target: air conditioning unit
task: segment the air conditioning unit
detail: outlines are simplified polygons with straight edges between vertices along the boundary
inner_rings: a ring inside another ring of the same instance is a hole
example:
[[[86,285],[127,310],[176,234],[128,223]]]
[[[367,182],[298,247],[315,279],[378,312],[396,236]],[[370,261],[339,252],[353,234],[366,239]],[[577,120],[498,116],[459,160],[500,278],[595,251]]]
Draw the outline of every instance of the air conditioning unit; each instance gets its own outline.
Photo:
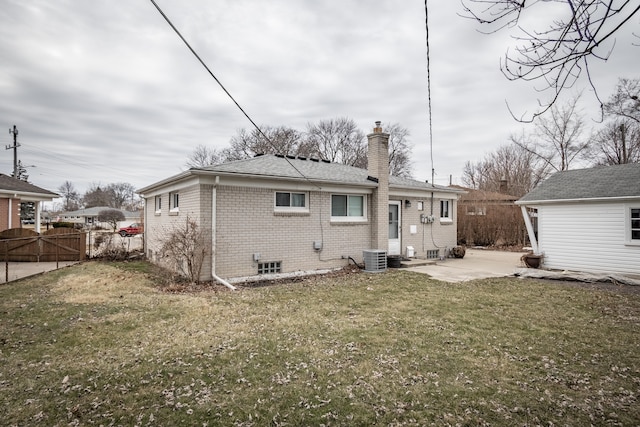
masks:
[[[365,267],[364,272],[382,272],[386,271],[387,267],[387,256],[386,251],[382,250],[363,250],[363,256]]]

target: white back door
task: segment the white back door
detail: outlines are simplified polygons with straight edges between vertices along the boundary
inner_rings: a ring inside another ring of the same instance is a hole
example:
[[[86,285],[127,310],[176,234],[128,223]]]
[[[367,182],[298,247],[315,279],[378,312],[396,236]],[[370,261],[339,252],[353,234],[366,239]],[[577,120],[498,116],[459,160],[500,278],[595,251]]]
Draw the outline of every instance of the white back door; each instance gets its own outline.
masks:
[[[401,255],[401,201],[389,201],[389,232],[388,255]]]

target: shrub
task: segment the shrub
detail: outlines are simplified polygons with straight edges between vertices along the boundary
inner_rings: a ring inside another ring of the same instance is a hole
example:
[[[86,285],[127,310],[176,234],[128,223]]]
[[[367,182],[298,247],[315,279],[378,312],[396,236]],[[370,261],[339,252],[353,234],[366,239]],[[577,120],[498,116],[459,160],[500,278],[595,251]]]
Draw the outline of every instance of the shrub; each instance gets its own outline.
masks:
[[[112,228],[114,232],[117,230],[119,220],[120,221],[124,221],[125,217],[123,213],[119,210],[115,209],[107,209],[99,212],[97,218],[98,222],[108,223],[111,228]]]
[[[199,227],[196,220],[187,216],[185,222],[176,224],[172,229],[165,231],[164,235],[166,236],[162,241],[162,253],[170,259],[173,264],[176,271],[187,279],[194,283],[198,283],[200,279],[200,275],[205,258],[211,251],[211,241],[207,237],[206,230]]]
[[[75,228],[75,224],[70,222],[53,222],[52,224],[53,228]]]

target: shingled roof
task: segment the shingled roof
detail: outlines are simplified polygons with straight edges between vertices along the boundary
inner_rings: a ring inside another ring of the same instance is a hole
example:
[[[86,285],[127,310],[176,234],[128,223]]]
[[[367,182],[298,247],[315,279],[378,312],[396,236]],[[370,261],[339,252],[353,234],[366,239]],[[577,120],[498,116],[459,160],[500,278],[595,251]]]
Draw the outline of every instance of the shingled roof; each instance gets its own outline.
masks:
[[[228,175],[251,176],[269,178],[276,178],[296,180],[307,180],[315,182],[321,182],[373,186],[375,181],[371,180],[366,169],[359,168],[312,158],[274,155],[261,155],[255,157],[203,168],[196,168],[189,170],[194,172],[201,171],[213,172]],[[390,188],[398,188],[431,190],[435,189],[441,191],[457,193],[461,193],[465,191],[406,178],[390,176],[389,182]]]
[[[26,196],[34,196],[50,198],[55,198],[60,197],[58,194],[45,189],[41,188],[22,180],[16,179],[10,176],[0,173],[0,193],[9,194],[15,194],[19,197],[23,198]]]
[[[596,167],[594,168],[564,171],[554,174],[516,202],[518,204],[530,204],[534,202],[573,201],[588,199],[635,198],[640,198],[640,163]]]

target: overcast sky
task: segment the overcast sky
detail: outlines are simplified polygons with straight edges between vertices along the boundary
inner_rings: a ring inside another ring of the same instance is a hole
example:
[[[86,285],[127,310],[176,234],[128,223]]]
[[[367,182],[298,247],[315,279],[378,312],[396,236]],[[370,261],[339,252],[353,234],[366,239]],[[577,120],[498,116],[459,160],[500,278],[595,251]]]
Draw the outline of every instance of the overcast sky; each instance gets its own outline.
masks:
[[[7,131],[15,124],[18,128],[18,157],[27,168],[32,183],[55,192],[66,179],[82,193],[93,183],[128,182],[139,188],[181,172],[190,153],[200,144],[223,149],[239,129],[252,126],[166,23],[150,1],[74,0],[2,0],[0,11],[0,123],[0,144],[11,145],[14,137]],[[428,114],[424,2],[420,0],[334,0],[312,1],[276,0],[156,0],[159,5],[219,79],[257,124],[305,129],[306,123],[340,117],[352,118],[366,134],[372,130],[375,121],[400,124],[409,130],[413,150],[413,175],[419,180],[431,179]],[[508,82],[499,71],[499,60],[512,43],[507,34],[482,35],[476,23],[459,16],[463,9],[458,0],[429,1],[430,46],[433,125],[433,158],[437,184],[459,183],[465,162],[478,160],[507,142],[510,134],[529,129],[511,118],[505,102],[519,115],[536,110],[538,99],[547,95],[534,92],[533,83]],[[605,99],[611,94],[619,77],[639,78],[640,50],[632,33],[640,28],[639,16],[616,36],[615,49],[608,61],[594,64],[593,79]],[[588,89],[582,99],[586,116],[597,120],[597,104]],[[13,168],[13,150],[4,150],[0,157],[0,172],[10,174]],[[586,81],[580,81],[575,90],[585,87]]]

